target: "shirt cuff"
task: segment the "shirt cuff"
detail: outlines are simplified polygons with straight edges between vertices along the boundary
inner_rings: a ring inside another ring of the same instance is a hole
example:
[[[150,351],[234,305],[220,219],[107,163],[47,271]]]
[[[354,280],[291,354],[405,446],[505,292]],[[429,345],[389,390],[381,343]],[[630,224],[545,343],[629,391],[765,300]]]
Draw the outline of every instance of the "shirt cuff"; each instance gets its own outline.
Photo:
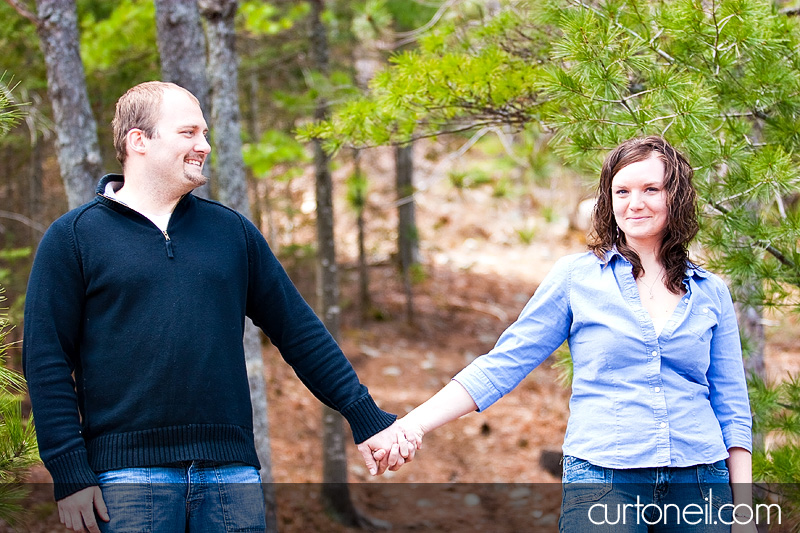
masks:
[[[368,394],[341,410],[341,414],[345,417],[351,428],[355,443],[359,444],[386,428],[392,425],[396,419],[396,415],[381,410],[375,403],[371,396]]]
[[[723,428],[723,439],[727,450],[728,449],[735,447],[743,448],[752,453],[752,433],[751,428],[747,426],[736,425]]]
[[[482,411],[486,409],[502,397],[502,393],[498,390],[482,370],[476,364],[470,364],[451,379],[462,385],[475,402],[478,407],[478,411]]]
[[[89,465],[86,450],[84,449],[59,456],[44,463],[52,477],[54,484],[54,496],[56,501],[60,500],[87,487],[99,485],[96,475]]]

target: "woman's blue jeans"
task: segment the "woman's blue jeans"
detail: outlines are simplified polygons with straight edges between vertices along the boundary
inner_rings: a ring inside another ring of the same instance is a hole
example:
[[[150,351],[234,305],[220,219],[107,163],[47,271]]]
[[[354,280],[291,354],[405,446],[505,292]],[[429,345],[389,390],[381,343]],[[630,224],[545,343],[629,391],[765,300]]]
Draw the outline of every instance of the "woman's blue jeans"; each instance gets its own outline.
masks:
[[[729,533],[733,522],[732,513],[732,493],[725,461],[682,468],[665,467],[626,469],[613,469],[596,466],[582,459],[566,456],[564,460],[562,508],[559,529],[561,533],[635,533],[660,532]]]
[[[194,460],[178,466],[162,467],[129,468],[104,472],[98,475],[103,496],[110,518],[108,523],[98,519],[101,531],[112,533],[171,533],[264,532],[266,527],[264,499],[259,472],[253,467],[239,464],[220,464]]]

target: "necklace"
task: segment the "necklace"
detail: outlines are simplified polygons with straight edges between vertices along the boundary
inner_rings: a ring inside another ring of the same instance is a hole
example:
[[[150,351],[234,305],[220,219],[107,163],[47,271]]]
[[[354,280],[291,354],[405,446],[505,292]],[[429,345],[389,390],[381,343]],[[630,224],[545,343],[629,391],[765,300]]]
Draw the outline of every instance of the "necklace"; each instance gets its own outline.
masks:
[[[664,267],[662,267],[659,272],[659,273],[653,282],[649,285],[645,282],[643,278],[639,278],[639,280],[648,290],[650,300],[653,300],[654,298],[653,290],[656,283],[661,280],[664,273]]]

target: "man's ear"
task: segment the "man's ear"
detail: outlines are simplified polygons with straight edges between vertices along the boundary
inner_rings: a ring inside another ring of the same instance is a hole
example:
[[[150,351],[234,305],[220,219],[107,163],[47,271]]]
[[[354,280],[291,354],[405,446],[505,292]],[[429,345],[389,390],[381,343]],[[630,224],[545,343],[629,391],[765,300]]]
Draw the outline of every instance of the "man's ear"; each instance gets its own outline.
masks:
[[[143,155],[146,151],[146,142],[147,138],[145,134],[141,129],[135,128],[129,130],[126,136],[126,142],[128,150]]]

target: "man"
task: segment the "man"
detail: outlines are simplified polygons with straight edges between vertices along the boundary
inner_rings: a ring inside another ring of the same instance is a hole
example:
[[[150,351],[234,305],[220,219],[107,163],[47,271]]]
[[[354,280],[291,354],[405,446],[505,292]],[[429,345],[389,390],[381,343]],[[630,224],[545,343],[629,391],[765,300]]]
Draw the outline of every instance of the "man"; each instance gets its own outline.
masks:
[[[243,215],[214,202],[195,197],[190,192],[207,181],[201,170],[210,151],[206,124],[196,98],[178,85],[148,81],[129,90],[118,102],[113,123],[115,148],[124,174],[103,177],[94,200],[64,215],[50,227],[39,246],[29,282],[25,312],[23,362],[36,419],[41,458],[52,475],[61,522],[74,531],[191,531],[260,530],[265,526],[252,426],[252,415],[242,341],[245,315],[264,331],[315,397],[343,413],[373,475],[414,456],[394,425],[394,416],[379,409],[334,341],[295,288],[257,229]]]

